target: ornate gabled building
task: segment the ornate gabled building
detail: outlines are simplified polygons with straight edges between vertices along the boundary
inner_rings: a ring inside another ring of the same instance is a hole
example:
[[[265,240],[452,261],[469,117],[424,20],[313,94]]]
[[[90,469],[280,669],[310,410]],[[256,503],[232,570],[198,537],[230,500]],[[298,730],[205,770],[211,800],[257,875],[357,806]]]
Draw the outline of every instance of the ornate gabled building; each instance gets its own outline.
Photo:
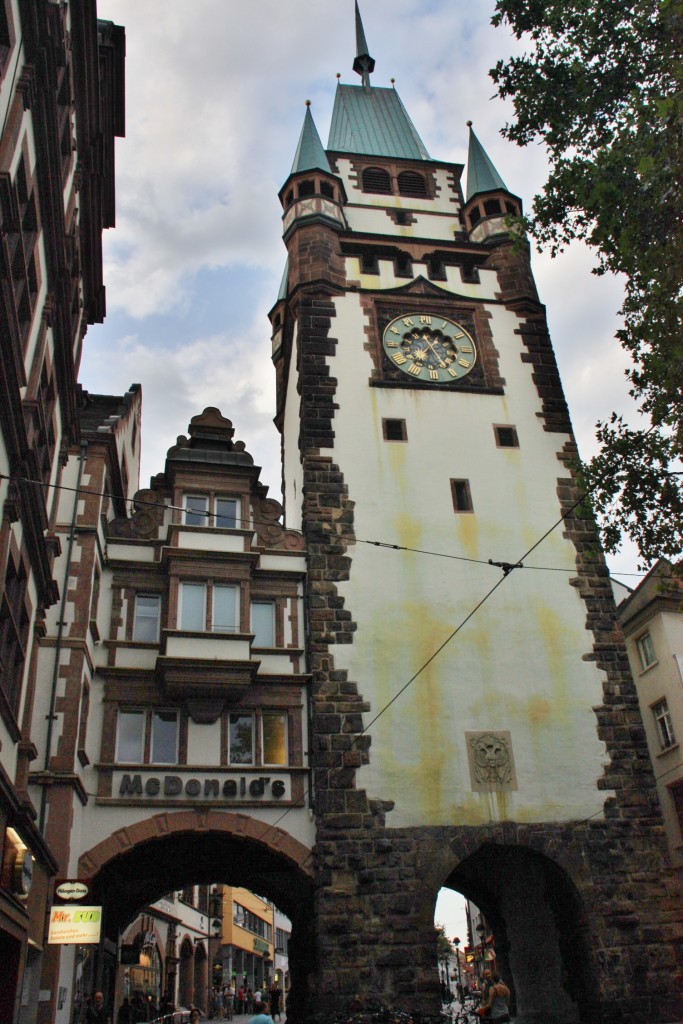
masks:
[[[55,526],[67,452],[79,449],[77,373],[87,326],[103,320],[106,296],[102,279],[102,230],[114,224],[114,137],[124,133],[124,31],[116,25],[98,21],[93,0],[65,3],[44,0],[1,0],[0,5],[0,395],[0,858],[3,866],[0,882],[0,1020],[35,1021],[40,992],[40,975],[51,877],[56,871],[57,852],[46,838],[40,792],[28,795],[28,774],[36,768],[37,751],[33,713],[50,691],[50,680],[37,680],[37,665],[47,646],[45,618],[63,594],[54,566],[63,540]]]
[[[67,467],[76,488],[60,510],[75,540],[61,569],[71,578],[61,643],[71,651],[61,672],[64,688],[56,710],[62,714],[51,741],[52,773],[32,773],[28,782],[47,793],[48,838],[58,854],[60,876],[93,880],[93,900],[105,908],[102,946],[81,963],[76,946],[50,947],[43,987],[83,995],[102,988],[108,1007],[124,997],[123,972],[117,972],[117,947],[139,912],[168,892],[198,882],[243,880],[256,889],[263,866],[240,850],[231,854],[207,838],[208,821],[218,822],[230,837],[268,836],[279,852],[306,861],[312,841],[306,761],[308,730],[304,592],[305,559],[302,533],[282,528],[280,503],[270,499],[244,443],[235,439],[232,423],[212,407],[192,419],[188,432],[169,449],[164,471],[134,496],[132,515],[110,495],[118,490],[114,465],[126,466],[137,446],[140,394],[134,387],[124,401],[85,395],[81,434],[89,445],[82,470],[75,457]],[[207,1010],[207,944],[196,950],[190,937],[193,968],[179,952],[179,993],[166,977],[162,993],[187,995]],[[170,841],[166,853],[147,851],[140,838]],[[55,617],[48,621],[48,636],[61,634]],[[287,835],[276,823],[287,815]],[[134,855],[121,866],[122,854]]]

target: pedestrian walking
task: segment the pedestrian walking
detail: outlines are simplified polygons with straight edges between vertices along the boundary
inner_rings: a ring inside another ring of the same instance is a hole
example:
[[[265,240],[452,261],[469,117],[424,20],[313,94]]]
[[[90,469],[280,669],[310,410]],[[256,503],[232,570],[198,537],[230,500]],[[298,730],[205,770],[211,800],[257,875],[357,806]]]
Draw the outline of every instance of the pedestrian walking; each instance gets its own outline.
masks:
[[[86,1024],[111,1024],[111,1019],[104,1005],[103,993],[98,991],[95,994],[92,1004],[87,1007],[85,1018]]]
[[[234,1011],[234,989],[230,986],[225,986],[223,993],[223,999],[225,1019],[229,1021],[233,1021]]]
[[[502,981],[497,971],[491,971],[491,983],[487,1000],[477,1011],[484,1019],[496,1024],[503,1024],[510,1021],[509,1008],[510,990]]]
[[[274,982],[270,989],[270,1014],[273,1019],[280,1020],[280,1015],[281,991],[276,982]]]
[[[251,1019],[250,1024],[274,1024],[271,1016],[266,1013],[266,1004],[261,1001],[259,1001],[254,1004],[255,1015]]]

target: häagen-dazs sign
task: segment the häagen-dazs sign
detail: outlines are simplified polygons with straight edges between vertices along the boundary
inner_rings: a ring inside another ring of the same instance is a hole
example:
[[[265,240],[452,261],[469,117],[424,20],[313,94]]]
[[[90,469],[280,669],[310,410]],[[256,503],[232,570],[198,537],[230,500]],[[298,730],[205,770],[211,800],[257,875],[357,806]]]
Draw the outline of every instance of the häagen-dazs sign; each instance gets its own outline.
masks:
[[[213,773],[209,775],[186,772],[185,773],[115,772],[113,776],[112,797],[120,799],[150,799],[173,802],[195,801],[218,802],[280,802],[292,798],[289,776],[263,774]]]

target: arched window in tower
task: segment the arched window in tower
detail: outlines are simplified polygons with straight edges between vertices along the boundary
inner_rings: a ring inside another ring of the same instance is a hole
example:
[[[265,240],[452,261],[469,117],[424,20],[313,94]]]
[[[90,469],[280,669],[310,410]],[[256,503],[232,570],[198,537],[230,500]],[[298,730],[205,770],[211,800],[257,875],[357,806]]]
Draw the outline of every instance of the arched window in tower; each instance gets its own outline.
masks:
[[[331,199],[334,199],[334,191],[333,187],[329,182],[321,181],[320,184],[320,193],[325,196]]]
[[[315,194],[315,180],[304,180],[299,183],[298,188],[298,194],[299,198],[311,196]]]
[[[493,216],[500,215],[501,211],[501,202],[497,199],[485,200],[484,204],[485,214],[489,216]]]
[[[363,191],[367,193],[388,194],[392,192],[390,175],[385,169],[377,167],[364,168],[362,175],[362,179]]]
[[[426,181],[423,175],[413,171],[405,171],[398,174],[398,182],[399,194],[403,196],[428,198]]]

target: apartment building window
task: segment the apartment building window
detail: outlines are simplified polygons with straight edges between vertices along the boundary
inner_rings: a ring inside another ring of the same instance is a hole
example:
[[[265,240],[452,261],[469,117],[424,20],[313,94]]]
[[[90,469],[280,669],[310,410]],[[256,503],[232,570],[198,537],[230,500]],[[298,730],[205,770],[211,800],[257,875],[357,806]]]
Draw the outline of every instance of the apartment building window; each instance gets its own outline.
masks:
[[[676,742],[667,701],[664,698],[651,706],[652,711],[657,729],[661,750],[666,750],[674,746]]]
[[[226,529],[235,529],[238,525],[239,504],[237,499],[217,497],[215,500],[215,519],[214,526]]]
[[[238,498],[223,496],[211,497],[207,495],[184,495],[184,519],[185,525],[191,526],[216,527],[224,529],[236,529],[239,525],[240,503]]]
[[[177,711],[138,709],[127,709],[118,711],[117,727],[116,762],[123,763],[178,764],[178,746],[179,724]]]
[[[272,941],[272,926],[267,922],[251,911],[236,902],[233,905],[233,923],[270,942]]]
[[[254,716],[250,714],[231,713],[229,717],[228,740],[228,763],[239,765],[254,765]]]
[[[16,560],[10,552],[7,565],[4,591],[0,597],[0,685],[7,705],[12,715],[17,715],[27,651],[30,617],[27,596],[27,578],[23,560],[17,555]]]
[[[222,585],[214,584],[212,590],[213,601],[212,616],[212,630],[218,632],[237,632],[239,627],[238,616],[238,588],[233,585]]]
[[[251,630],[254,634],[253,645],[257,647],[275,647],[275,603],[271,601],[251,601]]]
[[[138,642],[157,643],[159,638],[159,634],[161,599],[159,595],[151,595],[137,594],[135,598],[135,606],[133,632],[133,640]]]
[[[265,766],[283,766],[288,764],[288,733],[286,712],[276,711],[263,711],[258,714],[249,712],[238,712],[230,713],[228,721],[228,763],[232,765],[255,765],[257,762]],[[257,757],[256,743],[257,725],[259,732],[260,757]]]
[[[211,632],[239,632],[239,591],[236,585],[212,583],[193,583],[189,582],[180,584],[179,617],[179,629],[202,632],[207,631],[207,608],[210,612]]]
[[[207,585],[203,583],[182,583],[180,587],[180,613],[179,622],[180,628],[184,630],[201,631],[206,631],[206,605]]]
[[[261,717],[262,733],[262,764],[267,765],[286,765],[288,760],[287,753],[287,718],[285,713],[279,712],[264,712]]]
[[[642,669],[644,670],[655,664],[657,660],[653,643],[650,633],[648,632],[637,639],[637,647]]]

